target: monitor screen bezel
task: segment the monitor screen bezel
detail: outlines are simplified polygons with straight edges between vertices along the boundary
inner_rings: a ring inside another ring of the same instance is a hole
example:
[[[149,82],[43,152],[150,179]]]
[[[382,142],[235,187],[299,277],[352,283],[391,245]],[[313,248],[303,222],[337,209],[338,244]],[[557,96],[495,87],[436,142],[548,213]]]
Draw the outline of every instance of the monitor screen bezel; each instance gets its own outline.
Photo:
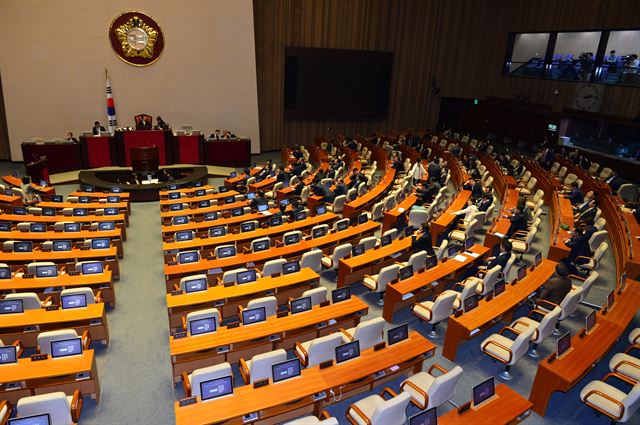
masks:
[[[94,261],[90,262],[84,262],[81,266],[81,271],[83,275],[86,274],[100,274],[104,272],[104,263],[100,261]],[[99,264],[101,270],[96,272],[86,273],[85,271],[85,267],[89,267],[95,264]]]
[[[350,287],[348,286],[344,286],[346,287],[334,289],[331,293],[332,295],[332,303],[335,304],[341,302],[346,301],[351,298],[351,294]],[[347,296],[345,298],[341,300],[337,300],[336,297],[337,297],[336,293],[340,293],[341,292],[346,292]]]
[[[257,274],[255,269],[252,269],[243,271],[236,273],[236,283],[240,285],[242,284],[251,283],[257,281]],[[240,279],[240,275],[251,275],[252,277],[253,278],[246,281],[241,281]]]
[[[83,351],[82,338],[80,337],[73,337],[75,338],[70,338],[58,340],[55,340],[50,342],[50,347],[51,357],[54,358],[61,358],[82,355]],[[56,356],[54,353],[54,344],[59,343],[69,342],[71,341],[75,341],[79,342],[80,352],[78,353],[59,355]]]
[[[243,326],[263,322],[267,320],[266,312],[266,308],[264,306],[260,306],[262,307],[258,307],[249,309],[244,309],[242,312],[242,320]],[[248,314],[255,311],[259,311],[262,310],[262,315],[263,319],[249,322],[248,324],[246,320],[245,319],[245,314]]]
[[[184,282],[184,287],[185,293],[189,293],[206,292],[208,288],[208,283],[206,278],[198,278],[194,279],[190,279]],[[203,282],[204,284],[204,288],[202,289],[190,289],[190,284],[193,284],[193,282],[197,282],[200,286]]]
[[[193,336],[194,336],[211,333],[216,332],[217,328],[217,324],[214,316],[210,317],[206,317],[198,319],[191,320],[189,323],[189,334]],[[197,333],[193,333],[194,328],[194,324],[199,322],[206,321],[210,321],[208,320],[212,321],[213,325],[213,329],[206,331]]]
[[[571,333],[572,332],[568,331],[565,333],[557,339],[556,344],[556,356],[559,357],[568,352],[571,347]],[[562,352],[562,354],[560,351],[561,347],[561,343],[567,341],[568,341],[568,345]]]
[[[46,417],[46,424],[51,425],[51,417],[49,413],[40,413],[42,414],[37,414],[33,415],[17,417],[9,419],[7,425],[22,425],[29,422],[25,420],[27,420],[37,418],[41,418]]]
[[[334,348],[334,352],[336,361],[336,364],[338,364],[351,360],[360,356],[360,347],[359,340],[355,340],[337,346]],[[339,350],[344,349],[352,346],[356,347],[356,353],[354,356],[344,359],[340,360],[338,354]]]
[[[401,342],[408,339],[409,337],[409,332],[408,325],[409,324],[405,323],[392,328],[390,328],[387,332],[387,345],[390,346]],[[407,336],[399,340],[392,341],[389,335],[393,333],[395,334],[396,332],[400,333],[401,328],[403,330],[402,333]]]
[[[203,402],[230,395],[234,394],[233,379],[232,374],[227,376],[219,377],[201,382],[200,387],[201,401]],[[216,381],[223,381],[223,380],[228,382],[228,387],[230,388],[230,392],[228,392],[205,398],[202,397],[203,391],[203,385]]]
[[[272,379],[273,383],[281,382],[297,377],[301,375],[301,364],[299,359],[295,358],[293,359],[278,363],[272,365]],[[283,378],[276,379],[276,373],[275,375],[276,368],[288,364],[295,364],[297,368],[297,372],[294,375]]]
[[[2,299],[1,301],[0,299],[0,304],[7,302],[8,303],[17,303],[19,304],[19,308],[17,311],[13,312],[3,312],[1,308],[0,311],[0,315],[9,314],[17,314],[24,313],[24,301],[21,299]]]
[[[85,293],[79,294],[77,293],[75,294],[60,295],[60,305],[63,310],[69,310],[79,308],[86,308],[88,304],[88,301]],[[65,300],[69,297],[83,297],[84,301],[84,305],[75,306],[71,307],[65,307]]]
[[[13,353],[13,361],[8,361],[2,362],[0,359],[0,365],[15,364],[18,362],[18,358],[17,347],[14,345],[7,345],[0,347],[0,351],[5,350],[14,352]]]
[[[305,312],[307,311],[311,311],[313,307],[312,301],[310,296],[306,296],[308,297],[302,297],[291,300],[290,304],[290,308],[291,312],[292,315]],[[308,308],[302,310],[298,310],[294,309],[294,303],[297,304],[302,304],[303,301],[308,302]]]
[[[476,407],[480,405],[490,399],[496,395],[495,384],[495,380],[493,376],[492,376],[476,385],[472,388],[473,400],[473,406]],[[489,383],[491,383],[493,390],[491,395],[487,397],[480,401],[478,401],[478,397],[476,393],[478,389]]]

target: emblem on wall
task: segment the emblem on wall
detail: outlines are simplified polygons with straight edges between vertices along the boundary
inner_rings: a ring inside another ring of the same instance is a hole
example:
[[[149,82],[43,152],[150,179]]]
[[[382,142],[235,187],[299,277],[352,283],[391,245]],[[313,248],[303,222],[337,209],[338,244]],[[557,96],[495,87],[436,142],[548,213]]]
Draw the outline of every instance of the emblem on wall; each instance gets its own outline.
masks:
[[[158,24],[152,17],[140,12],[133,11],[124,13],[115,18],[112,22],[109,29],[109,37],[111,46],[120,59],[129,64],[135,66],[147,66],[152,64],[157,61],[164,48],[164,38],[162,30]]]

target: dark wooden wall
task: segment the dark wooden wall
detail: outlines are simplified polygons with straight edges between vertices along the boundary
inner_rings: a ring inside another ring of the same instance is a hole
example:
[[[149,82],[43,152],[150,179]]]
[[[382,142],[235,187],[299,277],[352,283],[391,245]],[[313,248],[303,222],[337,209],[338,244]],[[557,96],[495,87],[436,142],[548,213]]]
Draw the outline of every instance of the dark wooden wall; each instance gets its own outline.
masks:
[[[437,123],[441,96],[465,98],[510,97],[515,94],[527,95],[532,102],[551,105],[555,112],[572,105],[576,83],[502,77],[502,67],[509,32],[606,28],[640,28],[640,0],[405,0],[254,0],[254,10],[260,126],[262,150],[274,150],[285,144],[304,143],[319,135],[330,137],[338,133],[351,134],[410,127],[433,127]],[[287,121],[283,120],[284,72],[284,46],[320,47],[394,51],[394,61],[389,117],[381,121]],[[640,89],[624,87],[606,87],[601,112],[632,118],[640,113]],[[434,76],[440,87],[440,95],[431,95],[431,82]]]

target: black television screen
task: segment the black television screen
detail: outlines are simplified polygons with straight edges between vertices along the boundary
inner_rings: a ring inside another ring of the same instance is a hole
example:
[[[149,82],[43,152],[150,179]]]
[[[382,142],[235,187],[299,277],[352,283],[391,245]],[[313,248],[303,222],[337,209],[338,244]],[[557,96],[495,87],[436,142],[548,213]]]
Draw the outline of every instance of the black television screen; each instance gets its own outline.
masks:
[[[383,118],[387,116],[392,74],[393,52],[337,49],[285,47],[285,94],[284,115],[286,119],[343,118]]]

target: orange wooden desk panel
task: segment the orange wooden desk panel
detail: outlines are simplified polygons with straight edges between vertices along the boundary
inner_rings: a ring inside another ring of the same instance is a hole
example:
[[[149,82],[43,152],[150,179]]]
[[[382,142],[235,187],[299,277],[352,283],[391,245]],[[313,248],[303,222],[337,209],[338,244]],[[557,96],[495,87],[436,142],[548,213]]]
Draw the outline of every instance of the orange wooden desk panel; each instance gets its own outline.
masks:
[[[484,245],[490,248],[493,248],[493,246],[502,242],[503,238],[497,235],[496,233],[506,235],[511,224],[510,218],[505,218],[504,215],[511,215],[511,209],[517,206],[519,195],[517,190],[513,188],[509,188],[506,193],[506,197],[503,201],[501,210],[497,219],[496,219],[495,223],[485,235]]]
[[[303,231],[320,224],[331,224],[338,216],[331,212],[310,217],[300,221],[291,221],[283,223],[282,225],[258,229],[250,232],[231,233],[221,237],[216,237],[196,238],[190,241],[176,242],[163,242],[163,250],[165,253],[170,252],[181,251],[193,249],[212,249],[218,245],[229,244],[236,244],[240,246],[245,246],[255,239],[265,237],[273,237],[281,235],[289,231],[299,230]]]
[[[108,231],[93,231],[85,230],[78,232],[58,232],[54,231],[38,232],[24,232],[16,230],[9,232],[0,232],[0,240],[29,240],[35,243],[56,240],[63,240],[82,241],[86,239],[99,238],[109,238],[116,247],[120,258],[124,255],[122,239],[122,229],[117,227],[116,229]]]
[[[417,196],[413,194],[407,197],[392,209],[389,211],[385,211],[383,217],[383,224],[382,231],[383,233],[395,226],[399,218],[404,215],[408,215],[411,209],[417,201]]]
[[[244,173],[239,174],[235,177],[234,178],[228,177],[224,179],[224,185],[230,188],[238,185],[242,183],[243,183],[246,173],[242,172]],[[252,167],[250,170],[250,176],[254,176],[264,168],[264,166],[259,166],[261,167]]]
[[[83,396],[88,395],[98,402],[100,397],[100,387],[94,354],[94,350],[90,349],[85,351],[80,355],[54,359],[50,357],[46,360],[33,361],[29,358],[20,358],[16,364],[1,365],[0,384],[20,383],[20,389],[7,390],[4,385],[0,386],[0,398],[8,401],[15,405],[20,398],[36,394],[44,394],[62,390],[68,395],[72,395],[74,390],[80,390]],[[76,380],[75,375],[79,373],[90,373],[87,379]]]
[[[451,224],[457,216],[451,213],[466,208],[466,204],[471,195],[471,191],[465,190],[461,190],[456,197],[456,198],[437,220],[431,222],[430,229],[432,236],[432,242],[435,246],[439,237]]]
[[[386,169],[384,176],[380,182],[374,187],[362,196],[360,196],[354,200],[345,204],[343,210],[343,217],[350,218],[359,213],[373,203],[377,202],[382,195],[391,187],[394,181],[395,173],[395,169],[390,167]]]
[[[277,181],[276,177],[270,177],[258,182],[249,185],[248,187],[248,191],[251,192],[256,192],[260,190],[269,190]]]
[[[14,206],[18,206],[23,205],[22,197],[13,195],[11,196],[3,194],[0,194],[0,203],[1,203]]]
[[[11,175],[7,175],[2,177],[3,181],[11,186],[20,188],[22,185],[22,179],[18,178]],[[37,191],[47,195],[55,194],[55,188],[51,187],[45,187],[34,183],[30,183]]]
[[[108,345],[109,337],[104,303],[90,304],[85,308],[47,311],[44,309],[28,310],[23,313],[3,315],[0,324],[0,335],[3,341],[12,341],[19,339],[26,348],[35,348],[37,344],[37,334],[46,331],[73,328],[81,335],[84,330],[88,330],[93,341],[101,341],[104,346]],[[36,331],[25,331],[24,327],[35,327]]]
[[[352,257],[340,259],[338,267],[338,272],[337,287],[340,288],[353,283],[363,280],[365,274],[374,274],[387,265],[397,261],[401,261],[407,256],[407,252],[412,246],[412,237],[404,237],[406,238],[396,240],[386,246],[367,251],[363,254],[356,257]],[[400,253],[401,254],[394,257],[390,256]]]
[[[223,200],[227,197],[240,195],[240,193],[234,190],[229,190],[228,192],[218,193],[195,197],[181,196],[181,198],[175,199],[164,199],[160,201],[160,205],[161,209],[164,207],[168,207],[173,204],[183,203],[196,204],[200,201],[205,200],[216,201]]]
[[[572,249],[565,244],[565,240],[570,237],[567,230],[565,230],[560,227],[558,230],[557,238],[554,242],[554,234],[551,235],[551,246],[549,247],[548,258],[555,261],[558,261],[568,256],[571,250]],[[574,224],[574,219],[572,207],[570,200],[564,197],[559,197],[559,204],[560,210],[556,212],[561,224],[567,225],[569,228],[573,228]]]
[[[37,207],[46,208],[52,208],[57,210],[61,210],[67,208],[86,208],[90,210],[101,209],[110,207],[113,208],[117,208],[127,216],[129,212],[129,203],[127,202],[108,203],[94,202],[87,203],[71,202],[54,202],[44,201],[37,204]],[[113,196],[118,196],[114,194]]]
[[[128,221],[124,215],[122,214],[107,216],[103,215],[73,216],[66,216],[62,215],[50,216],[23,215],[5,214],[0,214],[0,221],[21,222],[32,222],[45,223],[52,225],[58,222],[62,222],[66,221],[71,222],[76,222],[84,225],[96,222],[107,221],[113,221],[122,228],[122,236],[123,240],[126,240],[126,226],[128,226]]]
[[[243,415],[253,412],[262,412],[261,419],[273,423],[288,419],[285,413],[306,407],[309,411],[318,410],[332,402],[326,399],[313,402],[313,394],[332,389],[339,391],[340,386],[348,386],[343,392],[361,392],[369,390],[393,376],[397,377],[401,371],[410,375],[419,371],[424,359],[433,356],[436,346],[416,332],[410,332],[408,339],[378,351],[371,349],[364,350],[359,358],[323,369],[318,366],[303,369],[298,377],[256,389],[249,385],[234,388],[234,395],[182,407],[175,402],[176,424],[205,424],[225,422],[241,424]],[[376,380],[372,374],[382,370],[386,371],[386,376]],[[401,367],[395,373],[387,369],[395,364]],[[293,412],[293,416],[301,414]]]
[[[172,218],[173,217],[185,215],[192,217],[199,216],[203,215],[209,212],[218,212],[229,211],[236,208],[240,208],[249,207],[250,201],[246,200],[228,204],[216,205],[212,205],[208,207],[200,208],[196,206],[195,208],[191,208],[175,211],[161,211],[160,215],[163,222]]]
[[[169,192],[176,192],[176,191],[180,192],[184,194],[190,194],[198,190],[212,190],[212,189],[216,190],[218,189],[210,185],[204,185],[199,187],[195,187],[181,188],[173,190],[161,190],[159,191],[159,195],[162,199],[168,197]]]
[[[472,408],[462,414],[458,414],[456,409],[450,411],[443,415],[438,417],[438,425],[455,425],[482,424],[503,425],[519,423],[529,415],[532,404],[518,393],[503,383],[496,385],[496,386],[496,392],[497,398],[490,401],[476,409]]]
[[[94,295],[98,290],[102,291],[104,302],[115,308],[116,301],[112,278],[112,274],[111,270],[107,268],[102,274],[95,274],[70,276],[68,273],[60,274],[54,278],[29,278],[15,277],[0,280],[0,293],[37,292],[43,301],[49,295],[54,296],[54,300],[59,306],[59,300],[60,292],[51,292],[43,293],[44,290],[53,286],[67,289],[81,287],[91,287],[94,291]]]
[[[388,284],[385,292],[384,299],[383,316],[387,322],[393,323],[393,315],[395,311],[409,304],[413,304],[417,301],[421,299],[421,293],[431,288],[431,283],[444,278],[449,275],[458,273],[473,263],[480,260],[485,255],[489,252],[488,248],[474,244],[470,251],[478,254],[478,257],[464,255],[468,259],[463,262],[451,259],[432,268],[421,273],[416,274],[410,278],[396,283]],[[408,294],[412,294],[408,299],[402,299]],[[425,293],[424,296],[430,295]]]
[[[94,199],[102,199],[111,196],[117,196],[129,203],[130,197],[130,193],[128,192],[115,193],[107,192],[94,192],[74,191],[67,196],[72,196],[76,197],[83,196],[88,196]]]
[[[263,322],[235,328],[222,327],[213,333],[177,339],[170,337],[170,351],[173,370],[174,382],[178,382],[183,371],[191,372],[198,368],[220,363],[226,361],[234,364],[241,357],[248,359],[253,355],[281,348],[292,349],[295,342],[304,342],[348,327],[357,326],[361,317],[368,313],[368,305],[355,296],[350,299],[324,307],[316,306],[310,311],[279,318],[272,316]],[[219,347],[227,347],[228,351],[218,352]],[[270,340],[272,335],[277,335],[278,339]]]
[[[219,309],[221,320],[238,315],[238,305],[246,307],[246,303],[252,299],[270,295],[276,296],[279,305],[285,304],[289,297],[298,298],[304,290],[317,286],[319,282],[319,275],[310,268],[303,268],[300,272],[284,275],[259,278],[254,282],[226,287],[219,285],[210,287],[205,291],[187,294],[174,295],[166,294],[166,301],[168,310],[170,329],[173,331],[182,326],[182,317],[192,311],[208,308],[212,305]]]

